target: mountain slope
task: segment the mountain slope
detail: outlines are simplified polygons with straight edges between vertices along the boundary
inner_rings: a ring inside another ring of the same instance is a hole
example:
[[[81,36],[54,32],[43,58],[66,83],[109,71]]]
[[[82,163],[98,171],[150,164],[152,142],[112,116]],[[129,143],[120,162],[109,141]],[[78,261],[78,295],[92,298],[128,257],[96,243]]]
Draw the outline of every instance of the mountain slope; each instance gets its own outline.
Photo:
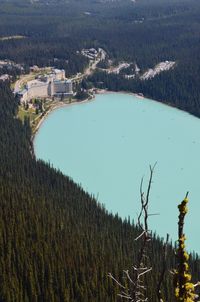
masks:
[[[17,111],[17,105],[8,87],[0,84],[0,163],[1,167],[0,174],[0,264],[0,301],[12,302],[33,301],[75,301],[80,302],[85,301],[120,301],[117,297],[117,288],[106,275],[110,272],[121,278],[123,269],[129,269],[136,260],[140,245],[133,242],[138,232],[137,228],[127,221],[122,222],[120,218],[109,214],[92,198],[68,178],[41,161],[37,161],[31,156],[30,129],[26,120],[23,126],[20,121],[12,117]],[[160,241],[154,238],[153,245],[149,250],[149,254],[152,261],[153,272],[148,279],[148,295],[154,302],[156,298],[155,291],[162,260],[162,245]],[[172,302],[173,291],[169,276],[164,285],[166,294]],[[174,267],[175,258],[172,249],[169,245],[168,254],[168,268]],[[195,276],[198,274],[195,267]]]

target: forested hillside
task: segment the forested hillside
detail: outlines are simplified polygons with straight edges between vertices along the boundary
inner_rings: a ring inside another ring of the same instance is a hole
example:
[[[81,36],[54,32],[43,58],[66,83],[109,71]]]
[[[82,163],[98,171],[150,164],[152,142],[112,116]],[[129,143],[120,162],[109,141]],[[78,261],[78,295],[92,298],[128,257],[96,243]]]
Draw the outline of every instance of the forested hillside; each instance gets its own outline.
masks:
[[[0,84],[0,90],[0,224],[0,301],[10,302],[35,301],[75,301],[79,302],[86,301],[121,301],[117,296],[118,289],[107,276],[110,271],[117,277],[122,278],[122,271],[131,267],[136,259],[140,247],[139,243],[135,244],[134,239],[139,230],[128,221],[122,221],[119,217],[108,214],[104,208],[100,205],[69,178],[54,170],[49,165],[35,159],[32,153],[31,134],[28,121],[23,124],[14,117],[17,110],[17,103],[8,86]],[[148,277],[148,296],[156,302],[156,288],[162,263],[162,243],[154,238],[153,243],[149,250],[149,255],[152,262],[153,270]],[[164,292],[169,301],[173,301],[173,289],[170,274],[164,282]],[[176,266],[173,249],[169,245],[167,263],[168,269]],[[199,260],[195,259],[192,263],[195,279],[199,276]]]
[[[23,124],[16,118],[18,104],[11,91],[8,83],[0,83],[0,301],[5,302],[53,301],[57,302],[111,302],[122,301],[117,296],[118,288],[107,276],[109,272],[122,280],[122,269],[130,269],[137,257],[141,245],[133,240],[138,234],[138,228],[129,221],[123,221],[117,216],[111,215],[79,186],[67,177],[51,168],[48,164],[35,159],[31,139],[31,130],[27,119]],[[102,1],[43,1],[1,0],[0,5],[0,60],[9,59],[21,64],[28,70],[29,66],[36,64],[40,66],[53,66],[66,69],[68,76],[83,71],[89,63],[87,58],[81,55],[82,48],[101,47],[107,52],[109,59],[116,63],[122,60],[135,63],[144,71],[163,60],[172,60],[176,62],[175,69],[163,73],[149,81],[127,80],[121,75],[108,75],[101,71],[88,78],[85,84],[91,83],[98,87],[104,87],[114,90],[126,90],[136,92],[141,92],[150,97],[167,102],[200,116],[199,98],[200,94],[200,54],[199,50],[200,18],[200,2],[195,0],[159,0],[121,1],[102,3]],[[148,296],[151,301],[156,301],[156,289],[162,262],[162,241],[154,237],[153,242],[148,252],[154,268],[148,278]],[[170,273],[163,284],[166,301],[174,302],[173,288]],[[199,260],[194,254],[191,264],[195,281],[200,279]],[[167,269],[174,268],[176,261],[172,247],[168,246]],[[15,70],[14,77],[19,72]],[[21,35],[20,39],[14,38]]]
[[[140,92],[149,97],[172,104],[199,116],[200,112],[199,100],[200,94],[200,42],[199,38],[200,32],[200,2],[196,0],[165,0],[113,1],[104,2],[91,0],[77,1],[37,1],[1,0],[0,5],[0,59],[11,59],[28,67],[35,64],[42,66],[53,66],[65,69],[68,76],[84,70],[90,61],[79,52],[84,48],[95,47],[102,47],[108,54],[108,59],[115,63],[122,61],[137,64],[141,73],[162,61],[169,60],[176,62],[175,67],[171,70],[164,72],[150,80],[142,81],[137,78],[125,81],[123,75],[114,78],[111,74],[108,79],[100,75],[101,86],[115,90],[127,90],[135,92]],[[2,39],[6,37],[14,37],[19,35],[24,38],[18,39]],[[98,81],[94,78],[89,80],[99,87]]]

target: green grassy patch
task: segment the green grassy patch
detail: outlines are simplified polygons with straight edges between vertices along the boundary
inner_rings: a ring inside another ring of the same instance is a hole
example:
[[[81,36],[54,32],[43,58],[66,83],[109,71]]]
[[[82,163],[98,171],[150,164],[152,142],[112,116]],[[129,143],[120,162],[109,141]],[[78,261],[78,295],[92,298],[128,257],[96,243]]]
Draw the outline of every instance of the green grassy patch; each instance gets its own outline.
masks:
[[[30,119],[30,123],[32,123],[37,116],[35,113],[35,109],[31,108],[27,110],[26,110],[21,106],[20,105],[17,117],[23,122],[25,117],[29,118]]]

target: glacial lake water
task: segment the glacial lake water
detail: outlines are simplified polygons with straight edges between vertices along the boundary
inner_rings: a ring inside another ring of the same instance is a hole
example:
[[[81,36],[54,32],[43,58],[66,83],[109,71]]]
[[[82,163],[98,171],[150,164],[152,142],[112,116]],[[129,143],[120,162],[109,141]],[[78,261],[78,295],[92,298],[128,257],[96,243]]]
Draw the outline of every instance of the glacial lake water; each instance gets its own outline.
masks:
[[[35,138],[34,145],[36,157],[51,163],[55,167],[71,177],[87,191],[97,197],[99,201],[105,205],[106,209],[123,217],[130,217],[136,220],[140,207],[140,194],[139,190],[141,179],[144,175],[144,190],[149,177],[149,165],[157,162],[153,178],[149,212],[155,214],[149,218],[151,229],[164,238],[168,232],[172,240],[177,240],[177,221],[178,211],[177,206],[184,197],[186,192],[189,191],[189,212],[187,216],[185,230],[188,250],[194,250],[200,254],[200,241],[199,237],[200,221],[200,120],[186,113],[151,100],[139,98],[132,95],[120,93],[109,93],[96,96],[94,101],[88,103],[76,104],[60,108],[52,112],[43,123]]]

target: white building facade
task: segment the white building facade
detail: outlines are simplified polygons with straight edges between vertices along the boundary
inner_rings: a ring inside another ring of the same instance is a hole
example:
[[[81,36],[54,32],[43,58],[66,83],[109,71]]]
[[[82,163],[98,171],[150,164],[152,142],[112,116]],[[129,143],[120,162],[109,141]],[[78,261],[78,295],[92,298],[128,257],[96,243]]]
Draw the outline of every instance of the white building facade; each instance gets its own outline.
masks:
[[[63,70],[54,69],[52,73],[49,75],[45,76],[41,76],[34,80],[28,82],[25,89],[24,90],[19,92],[18,94],[20,98],[21,102],[26,102],[33,98],[37,98],[58,97],[60,98],[65,97],[72,97],[73,95],[73,85],[71,80],[65,78],[65,71]]]

